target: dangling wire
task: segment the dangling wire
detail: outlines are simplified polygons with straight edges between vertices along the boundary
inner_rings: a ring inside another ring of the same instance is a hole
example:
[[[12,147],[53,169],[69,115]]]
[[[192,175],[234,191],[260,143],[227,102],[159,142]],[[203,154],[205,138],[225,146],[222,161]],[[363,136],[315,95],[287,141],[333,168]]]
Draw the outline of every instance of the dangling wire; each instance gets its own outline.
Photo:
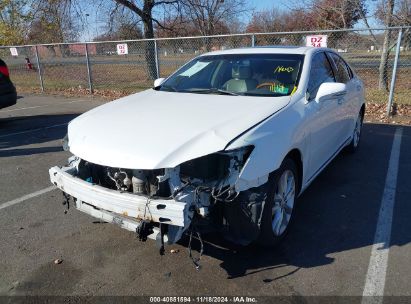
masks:
[[[190,233],[188,248],[189,252],[189,256],[195,266],[196,270],[200,270],[201,268],[201,264],[200,266],[199,262],[201,259],[203,253],[203,249],[204,247],[203,242],[201,236],[199,232],[196,232],[198,238],[200,243],[200,248],[199,257],[195,258],[193,257],[192,252],[191,243],[193,236],[193,230],[191,230]]]
[[[240,192],[235,191],[233,187],[229,187],[223,190],[220,187],[217,192],[217,194],[215,188],[212,189],[211,194],[214,199],[226,202],[231,202],[235,200],[238,197],[239,193]],[[225,195],[225,198],[222,197]]]
[[[238,192],[234,191],[234,195],[230,194],[228,195],[224,201],[227,202],[232,202],[239,196],[240,192]]]

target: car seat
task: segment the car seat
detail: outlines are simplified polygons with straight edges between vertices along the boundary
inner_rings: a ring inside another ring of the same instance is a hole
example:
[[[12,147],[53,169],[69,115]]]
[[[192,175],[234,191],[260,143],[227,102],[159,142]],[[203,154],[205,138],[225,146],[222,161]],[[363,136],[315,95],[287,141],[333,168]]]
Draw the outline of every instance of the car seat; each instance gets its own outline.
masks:
[[[294,84],[294,80],[296,79],[296,73],[299,71],[294,67],[289,67],[292,68],[292,71],[288,72],[287,71],[277,72],[275,74],[275,80],[286,86],[290,86]]]
[[[251,68],[252,67],[241,65],[237,65],[232,67],[232,79],[229,80],[224,84],[224,88],[228,91],[237,92],[244,92],[255,89],[257,85],[257,81],[256,80],[251,78],[252,73]]]

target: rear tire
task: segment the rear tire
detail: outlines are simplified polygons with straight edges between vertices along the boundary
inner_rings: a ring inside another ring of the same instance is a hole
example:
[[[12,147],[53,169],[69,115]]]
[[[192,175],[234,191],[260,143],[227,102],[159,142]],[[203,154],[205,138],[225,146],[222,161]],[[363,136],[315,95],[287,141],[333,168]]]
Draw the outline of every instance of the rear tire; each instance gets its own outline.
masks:
[[[268,181],[268,192],[262,215],[258,243],[265,247],[273,247],[276,245],[285,237],[292,222],[294,209],[299,187],[298,181],[299,181],[297,168],[293,160],[286,158],[283,162],[278,170],[270,174]]]

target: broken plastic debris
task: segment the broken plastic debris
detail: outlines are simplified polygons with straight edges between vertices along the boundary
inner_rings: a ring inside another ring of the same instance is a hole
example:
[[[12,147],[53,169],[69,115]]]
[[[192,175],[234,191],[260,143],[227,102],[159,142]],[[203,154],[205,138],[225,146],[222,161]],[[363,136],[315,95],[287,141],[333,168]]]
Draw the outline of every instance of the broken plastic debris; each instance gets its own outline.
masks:
[[[54,264],[60,264],[64,261],[61,259],[56,259],[55,261],[54,259]]]

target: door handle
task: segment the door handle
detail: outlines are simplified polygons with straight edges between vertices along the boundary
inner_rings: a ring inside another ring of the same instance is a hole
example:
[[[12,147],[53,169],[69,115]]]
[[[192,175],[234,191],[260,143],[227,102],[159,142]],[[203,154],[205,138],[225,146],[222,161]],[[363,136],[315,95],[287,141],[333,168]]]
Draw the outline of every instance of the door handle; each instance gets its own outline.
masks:
[[[343,98],[339,98],[337,101],[337,102],[340,106],[343,102]]]

